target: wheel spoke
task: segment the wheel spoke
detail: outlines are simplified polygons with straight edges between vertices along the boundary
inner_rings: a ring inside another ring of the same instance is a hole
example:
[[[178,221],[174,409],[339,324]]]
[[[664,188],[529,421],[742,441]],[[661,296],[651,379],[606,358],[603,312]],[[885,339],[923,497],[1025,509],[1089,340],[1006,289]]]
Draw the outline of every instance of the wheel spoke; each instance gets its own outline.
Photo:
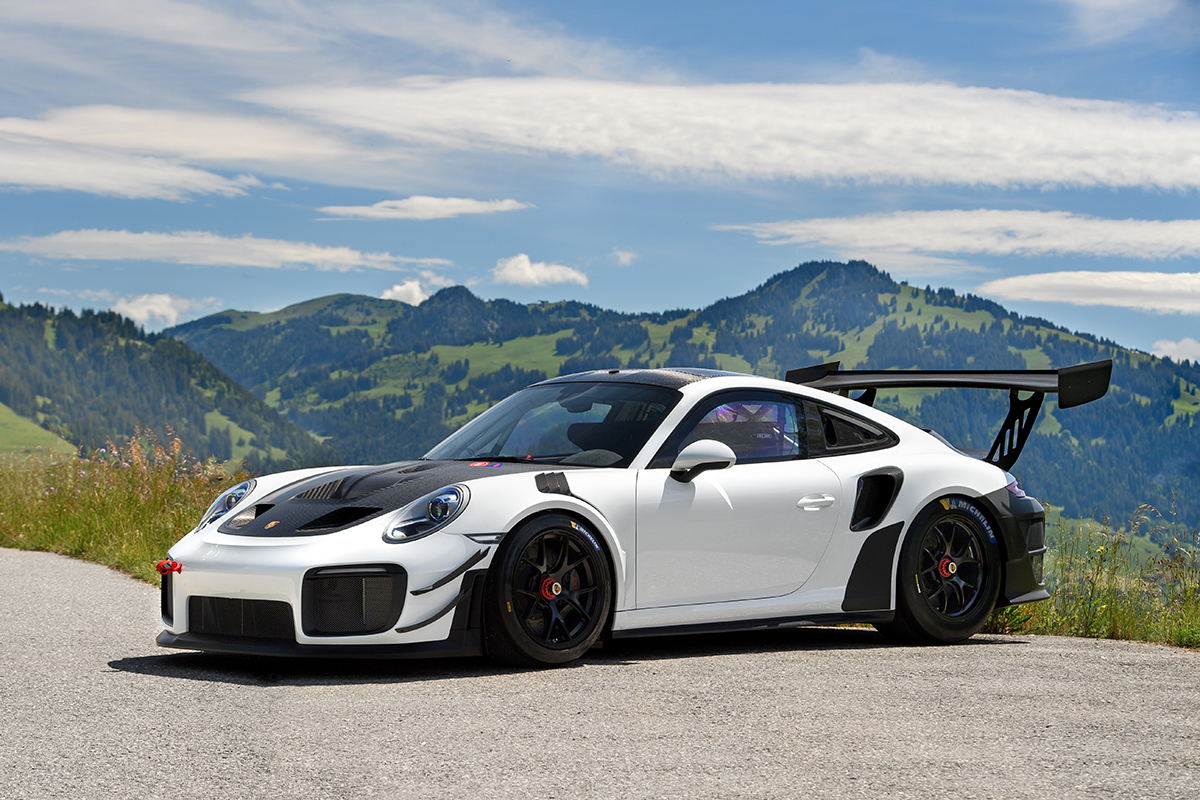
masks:
[[[574,593],[570,594],[564,593],[558,598],[563,601],[578,613],[583,619],[583,623],[585,624],[591,621],[591,615],[578,600]]]
[[[564,536],[560,537],[561,546],[553,567],[547,567],[547,572],[552,575],[561,576],[565,571],[565,565],[569,556],[570,541]]]

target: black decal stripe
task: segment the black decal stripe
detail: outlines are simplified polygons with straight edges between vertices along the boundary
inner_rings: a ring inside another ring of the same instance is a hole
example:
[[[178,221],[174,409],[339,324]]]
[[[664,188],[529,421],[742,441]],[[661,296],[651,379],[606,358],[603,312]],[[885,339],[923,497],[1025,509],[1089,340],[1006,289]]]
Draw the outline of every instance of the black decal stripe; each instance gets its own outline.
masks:
[[[451,611],[466,597],[470,594],[470,587],[463,589],[448,605],[432,616],[421,622],[401,628],[396,628],[395,631],[402,634],[414,631],[427,626],[435,622],[443,617]]]
[[[434,583],[427,587],[415,590],[410,593],[415,596],[433,591],[449,583],[463,574],[472,567],[484,559],[490,548],[484,548],[473,555],[461,565]]]

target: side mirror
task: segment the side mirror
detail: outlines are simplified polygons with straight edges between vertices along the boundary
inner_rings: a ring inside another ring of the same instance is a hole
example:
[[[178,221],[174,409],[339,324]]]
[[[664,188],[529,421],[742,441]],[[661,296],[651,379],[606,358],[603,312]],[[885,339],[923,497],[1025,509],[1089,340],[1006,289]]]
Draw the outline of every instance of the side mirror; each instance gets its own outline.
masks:
[[[672,466],[670,474],[675,480],[686,483],[691,481],[702,472],[714,469],[723,469],[733,466],[736,462],[736,455],[729,446],[716,440],[705,439],[691,443],[680,452]]]

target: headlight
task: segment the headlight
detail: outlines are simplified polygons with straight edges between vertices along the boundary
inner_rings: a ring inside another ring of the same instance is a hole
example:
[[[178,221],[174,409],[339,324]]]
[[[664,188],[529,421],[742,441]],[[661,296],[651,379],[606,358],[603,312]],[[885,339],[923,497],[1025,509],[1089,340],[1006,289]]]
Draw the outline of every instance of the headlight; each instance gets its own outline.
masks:
[[[255,485],[255,480],[249,480],[241,483],[225,491],[213,502],[205,513],[198,527],[202,527],[222,517],[231,510],[252,491]]]
[[[463,486],[451,486],[440,489],[417,500],[402,509],[390,522],[383,536],[384,542],[395,543],[425,536],[445,526],[458,516],[465,507],[469,499],[469,490]]]

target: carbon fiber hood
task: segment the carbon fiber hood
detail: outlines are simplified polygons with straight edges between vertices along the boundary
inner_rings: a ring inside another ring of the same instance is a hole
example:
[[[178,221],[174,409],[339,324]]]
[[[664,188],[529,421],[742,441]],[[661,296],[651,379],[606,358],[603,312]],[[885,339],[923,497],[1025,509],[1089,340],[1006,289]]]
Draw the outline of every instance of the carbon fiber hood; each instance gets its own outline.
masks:
[[[382,466],[358,467],[337,469],[290,484],[260,499],[254,507],[256,513],[253,519],[237,528],[232,525],[244,512],[228,519],[218,528],[220,532],[239,536],[280,537],[310,536],[330,534],[399,509],[427,494],[448,485],[513,473],[539,473],[571,469],[567,466],[483,461],[471,462],[404,461]]]

